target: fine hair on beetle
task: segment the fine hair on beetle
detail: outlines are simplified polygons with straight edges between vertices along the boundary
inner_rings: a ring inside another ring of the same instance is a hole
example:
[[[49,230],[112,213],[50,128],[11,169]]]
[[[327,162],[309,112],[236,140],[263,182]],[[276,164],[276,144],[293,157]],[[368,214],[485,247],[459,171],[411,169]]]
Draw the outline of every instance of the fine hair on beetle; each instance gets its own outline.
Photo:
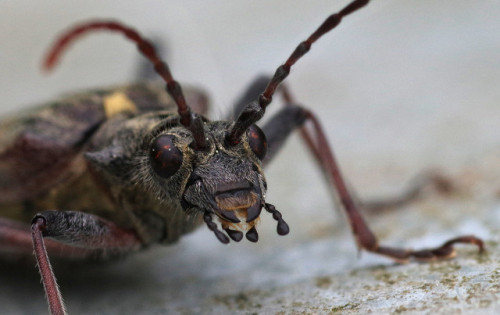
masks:
[[[178,175],[176,171],[185,172],[189,169],[183,153],[177,147],[179,138],[186,138],[186,129],[194,140],[188,146],[196,152],[209,151],[208,137],[205,132],[206,127],[202,117],[192,111],[184,96],[181,86],[173,77],[168,66],[158,55],[153,45],[134,30],[117,22],[109,21],[95,21],[75,27],[61,37],[52,47],[45,60],[44,69],[49,71],[56,64],[61,54],[70,43],[87,32],[98,30],[107,30],[120,33],[130,40],[136,43],[138,49],[153,65],[156,72],[166,82],[166,90],[177,105],[179,117],[178,121],[159,122],[160,128],[167,125],[172,135],[160,135],[153,143],[149,158],[143,155],[132,157],[132,164],[138,165],[138,171],[132,178],[152,190],[158,199],[169,202],[168,195],[176,195],[169,193],[161,193],[144,172],[148,169],[146,165],[151,163],[157,174],[165,178]],[[263,117],[266,109],[279,85],[288,75],[292,66],[310,50],[312,44],[323,35],[339,24],[342,18],[367,4],[368,0],[354,1],[339,12],[328,17],[315,32],[297,46],[286,62],[277,68],[275,74],[268,83],[266,88],[255,101],[249,103],[242,109],[234,123],[226,123],[224,127],[225,132],[221,145],[226,148],[237,147],[244,138],[255,155],[261,160],[266,156],[267,144],[265,134],[254,124]],[[245,226],[247,239],[254,242],[259,239],[255,226],[256,220],[259,216],[262,208],[271,213],[277,222],[277,232],[281,235],[288,234],[289,228],[278,210],[272,205],[265,202],[261,196],[265,195],[266,186],[261,167],[254,163],[253,168],[258,171],[255,179],[249,179],[250,174],[245,175],[250,184],[235,184],[243,187],[216,187],[215,193],[221,192],[215,199],[216,204],[212,207],[220,211],[204,211],[203,218],[209,229],[213,231],[221,242],[228,243],[229,239],[212,220],[212,214],[216,213],[222,221],[222,226],[232,240],[239,241],[242,237],[242,232],[233,229],[235,223],[242,225],[239,215],[245,215],[237,209],[245,209],[247,226]],[[223,196],[225,191],[250,188],[251,185],[257,191],[238,197]],[[182,198],[183,207],[192,201],[200,202],[204,205],[213,204],[213,199],[198,192],[199,197],[189,200]],[[241,164],[225,173],[225,168],[221,168],[218,176],[234,176]],[[96,154],[87,153],[86,157],[98,160],[107,158]],[[189,196],[191,178],[180,187],[187,187],[185,196]],[[226,181],[238,181],[238,178],[225,178]],[[174,136],[175,132],[182,137]],[[153,131],[152,136],[157,133]]]
[[[259,78],[243,96],[244,102],[235,104],[237,117],[214,121],[205,118],[196,101],[188,103],[190,94],[173,77],[167,64],[161,60],[152,44],[133,29],[119,22],[107,20],[90,21],[76,26],[63,33],[53,45],[45,59],[44,70],[51,70],[70,44],[84,34],[95,31],[110,31],[123,35],[135,44],[143,56],[147,58],[166,85],[154,88],[144,83],[95,92],[46,106],[43,117],[30,117],[30,124],[25,123],[23,132],[0,157],[0,174],[16,180],[0,182],[0,186],[24,210],[31,205],[31,231],[18,231],[18,239],[31,240],[50,309],[53,314],[65,314],[64,305],[48,257],[66,251],[81,259],[103,252],[124,254],[146,248],[154,244],[171,244],[204,223],[221,243],[238,242],[245,236],[249,242],[258,242],[259,236],[256,227],[263,209],[276,220],[276,232],[280,235],[289,234],[289,227],[276,207],[266,200],[267,185],[263,170],[291,133],[297,130],[331,185],[332,192],[339,200],[359,249],[388,257],[397,262],[406,262],[412,259],[427,261],[452,258],[455,254],[454,245],[460,243],[476,245],[480,252],[484,250],[483,240],[471,235],[458,236],[447,241],[440,246],[415,250],[382,245],[366,222],[340,170],[319,119],[308,109],[298,104],[283,85],[280,90],[286,105],[260,127],[255,125],[264,115],[278,88],[288,75],[293,65],[305,55],[319,38],[337,26],[344,17],[365,6],[369,0],[353,0],[337,13],[332,14],[305,40],[300,43],[271,78]],[[0,222],[0,237],[11,232],[11,221]],[[65,142],[54,144],[50,140],[66,132]],[[72,133],[74,126],[81,117],[83,127]],[[42,180],[33,179],[32,173],[41,173]],[[26,197],[27,187],[37,191]],[[13,166],[23,165],[22,172],[16,171]],[[82,111],[91,121],[84,121]],[[55,120],[62,117],[62,127]],[[37,152],[41,157],[32,159]]]

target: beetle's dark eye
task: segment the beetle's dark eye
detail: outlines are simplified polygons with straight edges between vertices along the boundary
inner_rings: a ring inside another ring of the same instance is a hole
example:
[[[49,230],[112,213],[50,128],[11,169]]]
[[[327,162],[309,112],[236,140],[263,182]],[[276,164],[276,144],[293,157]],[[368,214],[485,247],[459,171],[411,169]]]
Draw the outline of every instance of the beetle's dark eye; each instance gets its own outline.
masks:
[[[247,132],[248,140],[249,145],[251,149],[256,155],[261,161],[265,156],[267,151],[267,141],[265,135],[261,129],[256,125],[251,125],[248,130]]]
[[[156,173],[162,177],[167,178],[173,175],[179,169],[182,164],[183,156],[182,152],[174,145],[173,141],[175,137],[171,135],[160,135],[154,142],[151,148],[150,153],[150,159],[153,169]]]

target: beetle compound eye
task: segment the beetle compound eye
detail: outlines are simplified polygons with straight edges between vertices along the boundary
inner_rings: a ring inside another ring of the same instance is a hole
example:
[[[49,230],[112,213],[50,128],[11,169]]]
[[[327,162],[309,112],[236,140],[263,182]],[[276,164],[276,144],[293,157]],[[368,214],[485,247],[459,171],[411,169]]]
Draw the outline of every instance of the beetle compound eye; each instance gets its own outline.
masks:
[[[162,135],[157,138],[154,142],[151,148],[150,153],[150,159],[153,169],[158,175],[162,177],[167,178],[173,175],[179,169],[182,164],[183,156],[182,152],[174,145],[174,136],[170,135]]]
[[[261,161],[265,156],[267,151],[267,141],[264,133],[256,124],[250,126],[247,132],[248,140],[249,145],[251,149],[256,155]]]

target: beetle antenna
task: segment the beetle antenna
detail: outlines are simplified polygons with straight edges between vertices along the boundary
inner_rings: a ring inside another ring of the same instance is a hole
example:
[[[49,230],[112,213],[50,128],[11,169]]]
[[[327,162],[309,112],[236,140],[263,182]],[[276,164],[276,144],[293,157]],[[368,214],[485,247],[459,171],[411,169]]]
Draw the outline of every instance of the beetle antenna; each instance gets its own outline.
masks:
[[[322,36],[330,31],[338,25],[345,16],[361,8],[367,4],[370,0],[354,0],[340,11],[331,15],[304,41],[299,44],[286,61],[286,62],[277,68],[273,77],[272,77],[263,93],[259,95],[258,100],[250,103],[244,108],[230,131],[226,135],[226,141],[231,145],[235,145],[239,143],[242,134],[254,123],[262,118],[265,112],[266,107],[271,103],[273,94],[281,83],[288,75],[292,66],[304,55],[309,51],[313,43],[317,41]]]
[[[192,132],[195,142],[195,149],[203,150],[206,146],[206,141],[204,133],[203,124],[200,117],[192,112],[186,101],[180,85],[173,77],[167,64],[159,58],[154,47],[151,42],[140,35],[137,31],[118,22],[105,20],[103,21],[91,21],[76,26],[62,34],[52,46],[45,59],[43,65],[44,70],[49,71],[53,68],[59,59],[63,51],[67,48],[69,44],[82,35],[91,31],[102,30],[112,31],[121,33],[128,39],[135,42],[141,54],[149,60],[154,66],[155,72],[161,76],[166,84],[166,90],[178,106],[178,112],[180,116],[180,121],[182,125]]]

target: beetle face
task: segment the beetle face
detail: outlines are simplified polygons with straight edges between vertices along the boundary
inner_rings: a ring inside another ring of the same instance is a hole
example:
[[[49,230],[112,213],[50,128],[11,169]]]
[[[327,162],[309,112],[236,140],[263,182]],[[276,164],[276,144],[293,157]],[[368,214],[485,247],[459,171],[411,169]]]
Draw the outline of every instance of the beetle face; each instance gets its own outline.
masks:
[[[156,175],[166,179],[175,176],[181,167],[192,168],[182,187],[181,205],[185,211],[198,211],[218,218],[224,230],[235,240],[240,240],[243,232],[253,231],[246,237],[252,239],[252,232],[256,237],[255,225],[265,203],[266,183],[262,170],[261,161],[265,156],[267,145],[264,133],[256,126],[251,126],[238,144],[232,146],[226,143],[225,138],[226,132],[231,124],[227,122],[206,122],[205,127],[205,133],[208,144],[206,150],[193,152],[185,138],[181,140],[177,134],[161,134],[154,139],[150,148],[150,164]]]
[[[196,207],[214,214],[220,219],[224,229],[232,227],[242,230],[247,230],[254,226],[264,204],[265,192],[265,181],[260,169],[260,165],[256,166],[247,158],[228,154],[225,150],[217,149],[215,153],[207,162],[197,166],[194,170],[184,192],[183,199],[186,205]]]

